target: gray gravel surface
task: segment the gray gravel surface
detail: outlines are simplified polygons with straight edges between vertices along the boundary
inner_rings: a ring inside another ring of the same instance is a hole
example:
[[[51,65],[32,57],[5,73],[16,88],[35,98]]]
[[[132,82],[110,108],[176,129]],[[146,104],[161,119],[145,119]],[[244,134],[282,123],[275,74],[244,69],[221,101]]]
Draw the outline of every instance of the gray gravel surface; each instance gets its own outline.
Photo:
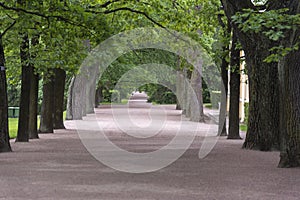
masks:
[[[206,158],[202,159],[198,158],[199,149],[203,141],[203,135],[199,134],[190,147],[178,160],[166,167],[154,172],[139,174],[134,174],[117,171],[102,164],[90,155],[81,142],[72,121],[66,121],[67,130],[58,130],[53,134],[42,134],[38,140],[32,140],[28,143],[12,143],[13,153],[0,153],[0,199],[58,199],[81,200],[85,199],[118,200],[131,200],[135,199],[144,200],[160,199],[165,200],[233,199],[300,199],[300,169],[283,169],[277,168],[279,157],[279,152],[265,152],[241,150],[243,140],[226,140],[226,138],[220,138],[214,148]],[[130,151],[139,152],[153,151],[168,143],[172,135],[172,126],[181,121],[180,111],[175,111],[172,106],[165,106],[165,112],[167,116],[167,124],[162,132],[150,139],[143,141],[127,137],[114,126],[110,107],[103,107],[97,110],[97,115],[102,123],[106,125],[108,136],[119,146]],[[139,108],[131,108],[130,112],[139,118],[139,125],[149,122],[147,110]],[[194,124],[183,118],[182,123],[190,123],[191,128]],[[188,134],[188,130],[182,134]]]

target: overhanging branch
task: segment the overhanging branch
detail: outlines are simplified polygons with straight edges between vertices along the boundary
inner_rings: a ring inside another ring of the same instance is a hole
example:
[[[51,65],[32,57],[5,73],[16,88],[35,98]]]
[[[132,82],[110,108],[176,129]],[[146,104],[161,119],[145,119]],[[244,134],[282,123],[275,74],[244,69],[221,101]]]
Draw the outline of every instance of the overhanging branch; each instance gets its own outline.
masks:
[[[18,7],[11,7],[6,5],[2,2],[0,2],[0,7],[4,8],[5,10],[9,10],[14,11],[18,13],[20,13],[20,12],[28,14],[33,15],[47,19],[48,23],[49,21],[49,19],[52,18],[56,19],[56,20],[65,22],[71,25],[78,26],[85,28],[87,28],[87,27],[81,24],[75,22],[69,19],[62,16],[56,15],[47,15],[37,12],[28,10]]]
[[[166,29],[166,27],[156,21],[147,14],[145,12],[141,11],[126,7],[120,7],[122,8],[111,9],[113,10],[99,11],[91,10],[87,10],[85,11],[90,13],[97,14],[109,14],[114,13],[120,11],[127,11],[138,14],[142,15],[150,21],[156,25],[162,28]]]
[[[16,20],[15,22],[14,20],[12,24],[9,25],[11,26],[9,26],[0,34],[0,38],[2,38],[12,27],[16,24]]]

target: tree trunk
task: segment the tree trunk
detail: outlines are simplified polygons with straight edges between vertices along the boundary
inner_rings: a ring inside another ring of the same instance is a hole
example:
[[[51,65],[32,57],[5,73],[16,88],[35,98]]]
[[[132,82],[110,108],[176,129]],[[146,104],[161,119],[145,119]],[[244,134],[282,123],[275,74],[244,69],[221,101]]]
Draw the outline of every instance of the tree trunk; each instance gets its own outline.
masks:
[[[53,128],[56,129],[65,129],[63,116],[64,108],[64,95],[65,87],[66,73],[63,69],[59,69],[57,68],[55,69],[54,70],[55,75],[54,80],[54,111]]]
[[[257,38],[256,47],[245,50],[245,52],[247,63],[250,96],[249,107],[248,129],[245,141],[243,146],[244,148],[268,151],[275,149],[279,149],[279,100],[279,89],[277,63],[266,63],[263,61],[269,54],[269,44],[266,48],[266,40],[261,38]]]
[[[227,109],[227,105],[228,87],[228,68],[229,64],[226,60],[226,58],[222,58],[221,69],[221,73],[222,81],[224,86],[224,90],[221,90],[221,97],[225,96],[225,100],[224,98],[221,98],[220,112],[219,116],[221,119],[222,114],[220,113],[225,113],[225,115],[226,115]],[[222,123],[222,120],[219,119],[219,131],[218,132],[220,136],[227,136],[226,120],[226,116],[223,125]],[[225,50],[223,51],[227,51],[230,48],[227,46],[223,48]]]
[[[191,117],[190,115],[191,121],[198,122],[204,122],[203,102],[202,91],[202,78],[200,72],[195,68],[192,73],[191,80],[191,86],[193,90],[193,92],[189,94],[194,98],[189,99],[191,100],[190,104],[191,108],[190,107]]]
[[[103,87],[101,86],[99,86],[96,91],[95,96],[95,108],[98,108],[99,104],[102,100],[102,93]]]
[[[221,76],[224,87],[224,91],[222,88],[221,93],[221,97],[224,97],[225,95],[225,99],[223,98],[221,98],[221,104],[219,116],[219,130],[218,132],[220,136],[227,136],[227,126],[226,128],[227,123],[227,119],[226,116],[222,125],[222,116],[226,115],[227,111],[227,107],[228,87],[228,68],[229,64],[227,60],[226,59],[227,55],[224,53],[221,63]],[[219,16],[219,22],[222,27],[223,27],[224,31],[224,38],[228,37],[231,33],[231,28],[229,20],[227,20],[227,25],[223,22],[221,18]],[[223,44],[223,52],[230,52],[229,51],[229,44],[230,43],[226,44],[227,43]]]
[[[232,43],[230,61],[230,88],[229,119],[229,133],[227,139],[241,139],[239,132],[239,109],[240,89],[240,69],[239,71],[240,65],[240,50],[235,48],[238,41],[236,33],[233,31],[232,39]]]
[[[38,135],[37,125],[38,105],[38,97],[39,83],[39,79],[38,75],[34,73],[34,66],[33,64],[29,64],[31,74],[30,75],[31,84],[30,85],[30,95],[29,114],[29,123],[28,127],[29,135],[29,139],[35,139],[39,138]],[[36,35],[36,36],[32,38],[31,43],[31,44],[34,48],[39,42],[39,35]],[[30,57],[34,59],[37,56],[33,55],[30,55]]]
[[[281,149],[279,167],[300,167],[300,86],[299,82],[300,76],[300,64],[299,60],[300,54],[299,50],[296,52],[290,53],[284,60],[280,67],[281,77],[283,78],[281,81],[281,110],[283,115],[281,118],[283,127],[281,127],[284,131],[283,139],[283,143],[281,145]]]
[[[2,37],[0,37],[0,95],[0,144],[0,152],[7,152],[11,151],[11,148],[9,140],[8,121],[8,109],[7,90],[7,84],[5,66],[5,60],[4,49],[2,43]]]
[[[29,66],[30,55],[29,54],[29,43],[28,34],[26,33],[22,35],[22,41],[20,47],[20,55],[22,71],[21,91],[20,104],[20,109],[18,125],[18,131],[17,135],[16,142],[28,142],[29,140],[29,114],[30,96],[31,80],[30,80],[32,72],[32,68],[30,67]]]
[[[43,87],[43,98],[41,112],[41,116],[39,132],[42,133],[53,133],[53,128],[54,130],[53,124],[54,104],[54,82],[52,74],[51,77],[46,80],[45,81]]]
[[[33,66],[29,66],[33,69],[30,70],[31,74],[31,82],[30,87],[31,85],[30,91],[30,95],[29,114],[29,123],[28,127],[29,135],[29,139],[35,139],[39,138],[38,136],[37,123],[38,105],[38,95],[39,83],[39,79],[38,75],[34,74],[34,71]]]
[[[300,51],[299,49],[290,53],[281,61],[279,65],[280,83],[280,105],[281,121],[280,123],[282,131],[282,138],[280,158],[279,167],[300,167],[300,85],[299,81],[300,77]],[[299,27],[296,29],[292,30],[287,34],[288,38],[287,42],[283,42],[283,45],[286,46],[291,47],[299,43],[300,37],[300,31]],[[292,1],[290,11],[289,9],[290,14],[300,14],[300,5],[299,1]]]
[[[184,75],[184,90],[183,95],[184,101],[183,99],[184,103],[184,108],[183,113],[188,119],[191,115],[191,108],[190,104],[191,100],[191,88],[189,87],[189,83],[190,79],[189,76],[188,71],[185,67],[183,71]]]
[[[68,90],[68,94],[67,107],[66,116],[66,120],[72,120],[73,118],[73,91],[74,89],[75,75],[71,80]]]
[[[187,76],[186,69],[183,69],[183,71],[179,71],[178,76],[177,76],[179,84],[178,86],[179,88],[177,94],[179,96],[178,99],[182,110],[182,114],[186,115],[187,105]]]

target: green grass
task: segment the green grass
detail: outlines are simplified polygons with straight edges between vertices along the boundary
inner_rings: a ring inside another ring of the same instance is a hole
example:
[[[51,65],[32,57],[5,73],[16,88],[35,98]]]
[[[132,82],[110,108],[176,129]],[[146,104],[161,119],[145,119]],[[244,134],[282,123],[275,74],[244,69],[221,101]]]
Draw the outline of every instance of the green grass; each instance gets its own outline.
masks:
[[[17,134],[18,126],[18,118],[11,118],[7,119],[9,120],[9,132],[10,138],[16,138]]]
[[[128,103],[128,99],[122,99],[121,102],[123,104],[127,104]]]
[[[9,123],[9,134],[11,139],[13,139],[17,137],[18,125],[18,118],[10,118],[8,119]],[[66,111],[64,111],[63,114],[63,118],[65,121],[66,115]],[[39,127],[40,122],[40,118],[38,115],[38,121],[37,123]]]
[[[102,102],[98,105],[107,105],[116,104],[116,105],[120,104],[124,104],[124,105],[128,103],[128,99],[122,99],[121,102]]]
[[[13,139],[17,137],[18,125],[18,118],[10,118],[8,119],[9,123],[9,134],[11,139]],[[39,127],[40,122],[40,118],[38,115],[38,121],[37,123]]]
[[[247,125],[243,124],[240,124],[240,130],[243,131],[247,131]]]
[[[212,108],[212,104],[210,103],[204,103],[204,105],[203,103],[204,107],[212,109],[210,108]]]
[[[63,120],[67,119],[66,118],[66,111],[64,111],[63,114]]]

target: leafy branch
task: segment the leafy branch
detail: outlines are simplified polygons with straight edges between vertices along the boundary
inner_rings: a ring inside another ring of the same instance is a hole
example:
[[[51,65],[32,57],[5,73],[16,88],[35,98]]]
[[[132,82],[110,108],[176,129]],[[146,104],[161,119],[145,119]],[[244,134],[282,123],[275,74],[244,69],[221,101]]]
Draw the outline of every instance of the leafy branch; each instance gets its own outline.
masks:
[[[137,10],[130,8],[126,7],[123,7],[114,9],[110,10],[102,11],[89,10],[85,10],[85,12],[87,12],[95,14],[109,14],[114,13],[120,11],[127,11],[138,14],[142,15],[156,25],[160,27],[165,29],[166,27],[156,21],[152,18],[146,13],[142,11]]]
[[[12,27],[16,24],[16,20],[14,20],[13,23],[12,23],[0,34],[0,38],[2,38]]]
[[[71,25],[79,26],[85,28],[89,28],[79,23],[75,22],[70,19],[66,18],[62,16],[56,15],[51,15],[41,14],[43,13],[28,10],[18,7],[11,7],[4,4],[6,3],[0,2],[0,7],[4,8],[5,10],[9,10],[14,11],[18,13],[20,13],[20,12],[28,14],[33,15],[44,18],[49,22],[50,19],[53,18],[59,21],[62,21],[67,23]]]

